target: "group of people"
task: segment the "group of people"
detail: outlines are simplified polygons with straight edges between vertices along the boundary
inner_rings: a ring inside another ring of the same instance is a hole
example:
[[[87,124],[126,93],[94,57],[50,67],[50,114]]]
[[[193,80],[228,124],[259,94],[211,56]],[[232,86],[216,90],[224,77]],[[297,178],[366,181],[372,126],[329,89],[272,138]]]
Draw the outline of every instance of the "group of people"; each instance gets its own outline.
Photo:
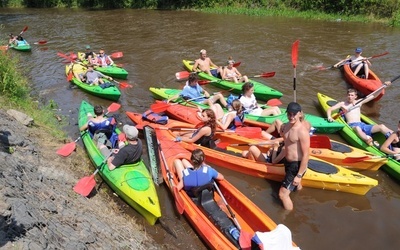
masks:
[[[114,64],[114,62],[110,56],[106,54],[104,49],[100,49],[98,54],[94,53],[91,49],[90,45],[88,45],[87,44],[86,49],[83,60],[87,60],[87,61],[90,65],[105,67],[110,66]]]
[[[133,126],[125,124],[122,130],[125,136],[118,136],[115,132],[115,122],[114,118],[105,116],[103,107],[97,104],[94,108],[94,116],[90,113],[88,113],[88,122],[80,127],[80,131],[88,130],[88,132],[93,139],[103,156],[107,158],[107,165],[110,171],[114,170],[116,168],[126,164],[132,164],[141,160],[142,152],[142,143],[138,136],[138,130]]]

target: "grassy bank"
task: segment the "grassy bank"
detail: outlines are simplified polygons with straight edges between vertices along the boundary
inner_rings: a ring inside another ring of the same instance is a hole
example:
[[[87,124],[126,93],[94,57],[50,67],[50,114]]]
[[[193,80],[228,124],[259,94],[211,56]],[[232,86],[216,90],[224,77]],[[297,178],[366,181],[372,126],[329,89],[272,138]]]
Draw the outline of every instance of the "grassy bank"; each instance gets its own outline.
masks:
[[[35,97],[30,96],[31,90],[29,87],[29,83],[27,79],[24,75],[24,70],[18,67],[19,57],[12,57],[7,53],[0,52],[0,105],[4,110],[13,109],[20,111],[32,117],[34,120],[35,125],[45,128],[53,136],[57,138],[61,138],[65,137],[65,133],[58,128],[62,128],[65,124],[58,122],[53,109],[57,109],[57,105],[53,100],[46,104],[43,104],[36,100]]]

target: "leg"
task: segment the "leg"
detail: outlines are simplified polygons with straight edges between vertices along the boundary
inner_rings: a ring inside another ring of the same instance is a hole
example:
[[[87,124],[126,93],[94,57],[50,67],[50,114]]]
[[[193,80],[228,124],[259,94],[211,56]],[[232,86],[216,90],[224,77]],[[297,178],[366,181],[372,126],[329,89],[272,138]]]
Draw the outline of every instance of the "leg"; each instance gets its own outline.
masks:
[[[276,130],[280,135],[281,127],[283,123],[281,120],[277,119],[274,120],[274,121],[269,127],[266,131],[267,133],[271,134],[275,132]]]
[[[365,62],[363,63],[364,69],[365,79],[368,79],[369,73],[369,67],[367,62]]]
[[[379,125],[374,125],[371,130],[372,133],[380,132],[384,134],[385,135],[393,133],[393,131],[385,126],[384,124],[377,124]]]
[[[274,116],[280,114],[281,114],[281,112],[279,108],[277,107],[270,107],[268,108],[263,110],[261,114],[261,116],[265,116],[274,115]]]
[[[253,145],[254,146],[250,146],[249,149],[247,156],[248,159],[254,160],[258,162],[266,162],[266,159],[264,155],[258,147]]]
[[[373,145],[373,139],[365,133],[362,130],[359,126],[355,126],[354,128],[353,126],[353,130],[355,130],[355,131],[360,138],[369,145]]]
[[[223,115],[224,117],[224,112],[221,106],[222,105],[217,104],[219,103],[215,103],[211,106],[210,107],[214,112],[217,120],[222,119]]]
[[[281,200],[285,209],[288,210],[293,210],[293,203],[291,199],[290,198],[290,191],[284,187],[282,186],[281,185],[279,192],[279,197]]]
[[[244,77],[243,75],[241,79],[242,81],[243,82],[248,82],[249,80],[247,76],[245,74]]]
[[[355,68],[354,73],[356,75],[357,77],[357,75],[363,66],[363,64],[361,63]]]

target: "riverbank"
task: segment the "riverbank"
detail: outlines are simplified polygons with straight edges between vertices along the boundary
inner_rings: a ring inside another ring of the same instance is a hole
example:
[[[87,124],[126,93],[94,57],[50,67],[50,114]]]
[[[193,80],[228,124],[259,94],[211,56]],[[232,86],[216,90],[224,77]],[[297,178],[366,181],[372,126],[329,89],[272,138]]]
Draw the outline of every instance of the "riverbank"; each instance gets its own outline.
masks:
[[[79,179],[90,174],[94,170],[84,151],[81,147],[70,156],[65,158],[59,156],[54,152],[65,144],[49,135],[47,128],[38,125],[26,126],[17,121],[5,111],[0,109],[0,159],[2,163],[0,175],[0,248],[11,249],[142,249],[161,249],[146,233],[143,227],[139,226],[131,216],[127,215],[119,205],[105,192],[97,193],[89,199],[77,194],[71,189]]]

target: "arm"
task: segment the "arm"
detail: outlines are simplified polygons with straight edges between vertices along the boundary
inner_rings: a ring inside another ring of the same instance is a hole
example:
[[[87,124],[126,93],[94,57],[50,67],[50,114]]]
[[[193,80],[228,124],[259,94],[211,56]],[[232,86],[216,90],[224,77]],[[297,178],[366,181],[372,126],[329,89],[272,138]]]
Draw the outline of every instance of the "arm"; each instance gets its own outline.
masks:
[[[113,65],[114,63],[114,61],[110,58],[112,57],[108,56],[108,61],[109,59],[110,63],[109,65]]]
[[[382,149],[380,150],[387,154],[395,154],[398,153],[394,151],[389,149],[390,144],[396,139],[397,135],[397,133],[392,133],[385,141],[382,145],[380,149]]]
[[[206,135],[207,134],[211,133],[211,128],[209,127],[204,127],[202,128],[201,128],[199,132],[193,137],[190,138],[186,137],[181,137],[182,141],[191,143],[195,142],[201,138],[201,137]]]
[[[302,156],[300,160],[301,162],[299,169],[298,175],[304,175],[304,174],[307,169],[309,158],[310,138],[308,131],[305,128],[301,130],[299,137],[299,141],[302,153]],[[300,179],[302,179],[298,176],[294,177]],[[299,181],[301,180],[296,180]]]
[[[226,130],[230,124],[234,119],[235,118],[235,114],[233,113],[229,113],[231,114],[228,114],[225,120],[225,123],[222,124],[221,122],[216,122],[219,123],[221,128],[224,130]]]
[[[340,108],[344,105],[344,102],[339,102],[333,106],[331,106],[331,107],[327,109],[327,120],[331,122],[333,121],[332,116],[331,118],[332,111],[336,110]]]
[[[218,67],[218,66],[212,62],[212,61],[209,57],[209,63],[211,67],[219,68]]]
[[[234,70],[238,77],[239,77],[243,76],[241,74],[237,69],[237,68],[234,67]]]
[[[88,123],[85,124],[80,127],[80,131],[84,131],[84,130],[88,129]]]
[[[199,64],[197,59],[196,61],[195,59],[194,64],[192,68],[192,72],[197,72],[198,70],[197,71],[198,65]]]

